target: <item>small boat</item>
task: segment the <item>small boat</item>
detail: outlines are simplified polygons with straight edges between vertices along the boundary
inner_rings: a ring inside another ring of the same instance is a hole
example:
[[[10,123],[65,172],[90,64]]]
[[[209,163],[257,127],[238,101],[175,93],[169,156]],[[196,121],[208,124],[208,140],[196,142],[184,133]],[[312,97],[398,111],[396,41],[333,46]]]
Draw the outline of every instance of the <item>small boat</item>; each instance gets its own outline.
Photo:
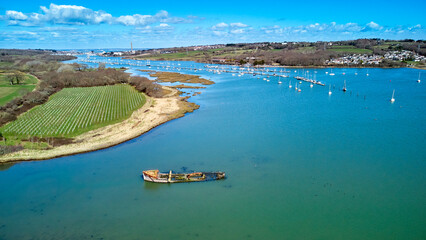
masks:
[[[170,170],[169,173],[160,173],[159,170],[145,170],[142,175],[144,180],[145,181],[159,183],[171,183],[194,182],[211,181],[215,180],[224,179],[225,177],[225,172],[205,172],[183,173],[173,173]]]
[[[391,103],[395,102],[395,100],[394,96],[395,90],[393,90],[392,98],[390,100]]]

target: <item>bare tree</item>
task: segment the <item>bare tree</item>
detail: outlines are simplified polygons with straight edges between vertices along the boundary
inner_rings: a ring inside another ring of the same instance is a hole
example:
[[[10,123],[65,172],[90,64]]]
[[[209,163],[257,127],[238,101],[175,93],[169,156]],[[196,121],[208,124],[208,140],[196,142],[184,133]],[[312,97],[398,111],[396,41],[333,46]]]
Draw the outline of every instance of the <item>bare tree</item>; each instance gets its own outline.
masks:
[[[16,84],[18,84],[19,85],[22,81],[23,83],[24,77],[25,75],[22,73],[18,71],[16,72],[15,73],[14,71],[13,76],[16,82]]]

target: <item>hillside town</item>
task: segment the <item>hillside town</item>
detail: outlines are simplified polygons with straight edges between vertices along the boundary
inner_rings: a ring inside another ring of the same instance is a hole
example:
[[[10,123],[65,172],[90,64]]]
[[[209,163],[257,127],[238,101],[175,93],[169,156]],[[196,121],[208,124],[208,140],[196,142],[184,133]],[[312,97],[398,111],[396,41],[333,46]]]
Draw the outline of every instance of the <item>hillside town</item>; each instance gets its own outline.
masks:
[[[334,58],[325,61],[325,65],[378,65],[385,60],[398,61],[407,61],[422,62],[426,62],[426,57],[413,52],[411,51],[403,50],[401,51],[391,51],[387,52],[383,55],[373,54],[374,55],[362,54],[349,54],[342,57]]]

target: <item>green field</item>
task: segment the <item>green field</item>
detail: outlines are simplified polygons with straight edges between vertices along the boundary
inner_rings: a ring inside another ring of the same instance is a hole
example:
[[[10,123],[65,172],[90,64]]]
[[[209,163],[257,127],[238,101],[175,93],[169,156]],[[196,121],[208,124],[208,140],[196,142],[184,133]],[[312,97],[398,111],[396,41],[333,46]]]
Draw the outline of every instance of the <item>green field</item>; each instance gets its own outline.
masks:
[[[165,60],[187,60],[194,61],[205,58],[207,56],[215,58],[235,57],[242,54],[247,53],[253,52],[255,50],[248,50],[229,48],[218,48],[216,49],[200,50],[184,52],[171,53],[157,54],[153,54],[142,56],[138,56],[137,59]]]
[[[329,51],[337,52],[342,53],[362,54],[368,54],[372,53],[372,50],[368,49],[356,48],[355,46],[351,46],[347,45],[349,46],[334,46],[330,49],[326,49]]]
[[[10,101],[19,96],[22,96],[29,92],[30,92],[35,88],[38,81],[34,76],[27,74],[24,77],[21,83],[20,84],[10,85],[8,78],[7,80],[7,75],[11,73],[0,73],[0,106],[5,104]]]
[[[47,137],[73,137],[82,133],[114,123],[119,122],[129,117],[133,111],[139,108],[144,104],[146,100],[145,96],[137,91],[129,85],[125,84],[119,84],[121,85],[81,88],[66,88],[51,96],[48,102],[42,105],[37,106],[22,115],[16,120],[4,126],[0,131],[6,136],[13,136],[26,138],[30,136]]]

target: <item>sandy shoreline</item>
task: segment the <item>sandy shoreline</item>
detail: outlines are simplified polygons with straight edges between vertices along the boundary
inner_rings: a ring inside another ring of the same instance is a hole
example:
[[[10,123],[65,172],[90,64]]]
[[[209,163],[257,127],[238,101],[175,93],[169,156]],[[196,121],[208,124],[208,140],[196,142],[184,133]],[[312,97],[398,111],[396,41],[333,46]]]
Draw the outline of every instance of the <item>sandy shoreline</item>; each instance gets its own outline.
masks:
[[[146,96],[147,100],[143,107],[133,112],[132,116],[122,122],[96,129],[78,136],[74,138],[74,142],[70,144],[60,146],[46,150],[41,150],[25,149],[21,151],[5,155],[0,157],[0,163],[26,161],[43,160],[82,153],[94,151],[111,147],[135,138],[168,121],[184,116],[184,114],[198,108],[197,104],[186,102],[185,98],[178,96],[178,90],[164,87],[173,92],[162,98],[153,98]]]

